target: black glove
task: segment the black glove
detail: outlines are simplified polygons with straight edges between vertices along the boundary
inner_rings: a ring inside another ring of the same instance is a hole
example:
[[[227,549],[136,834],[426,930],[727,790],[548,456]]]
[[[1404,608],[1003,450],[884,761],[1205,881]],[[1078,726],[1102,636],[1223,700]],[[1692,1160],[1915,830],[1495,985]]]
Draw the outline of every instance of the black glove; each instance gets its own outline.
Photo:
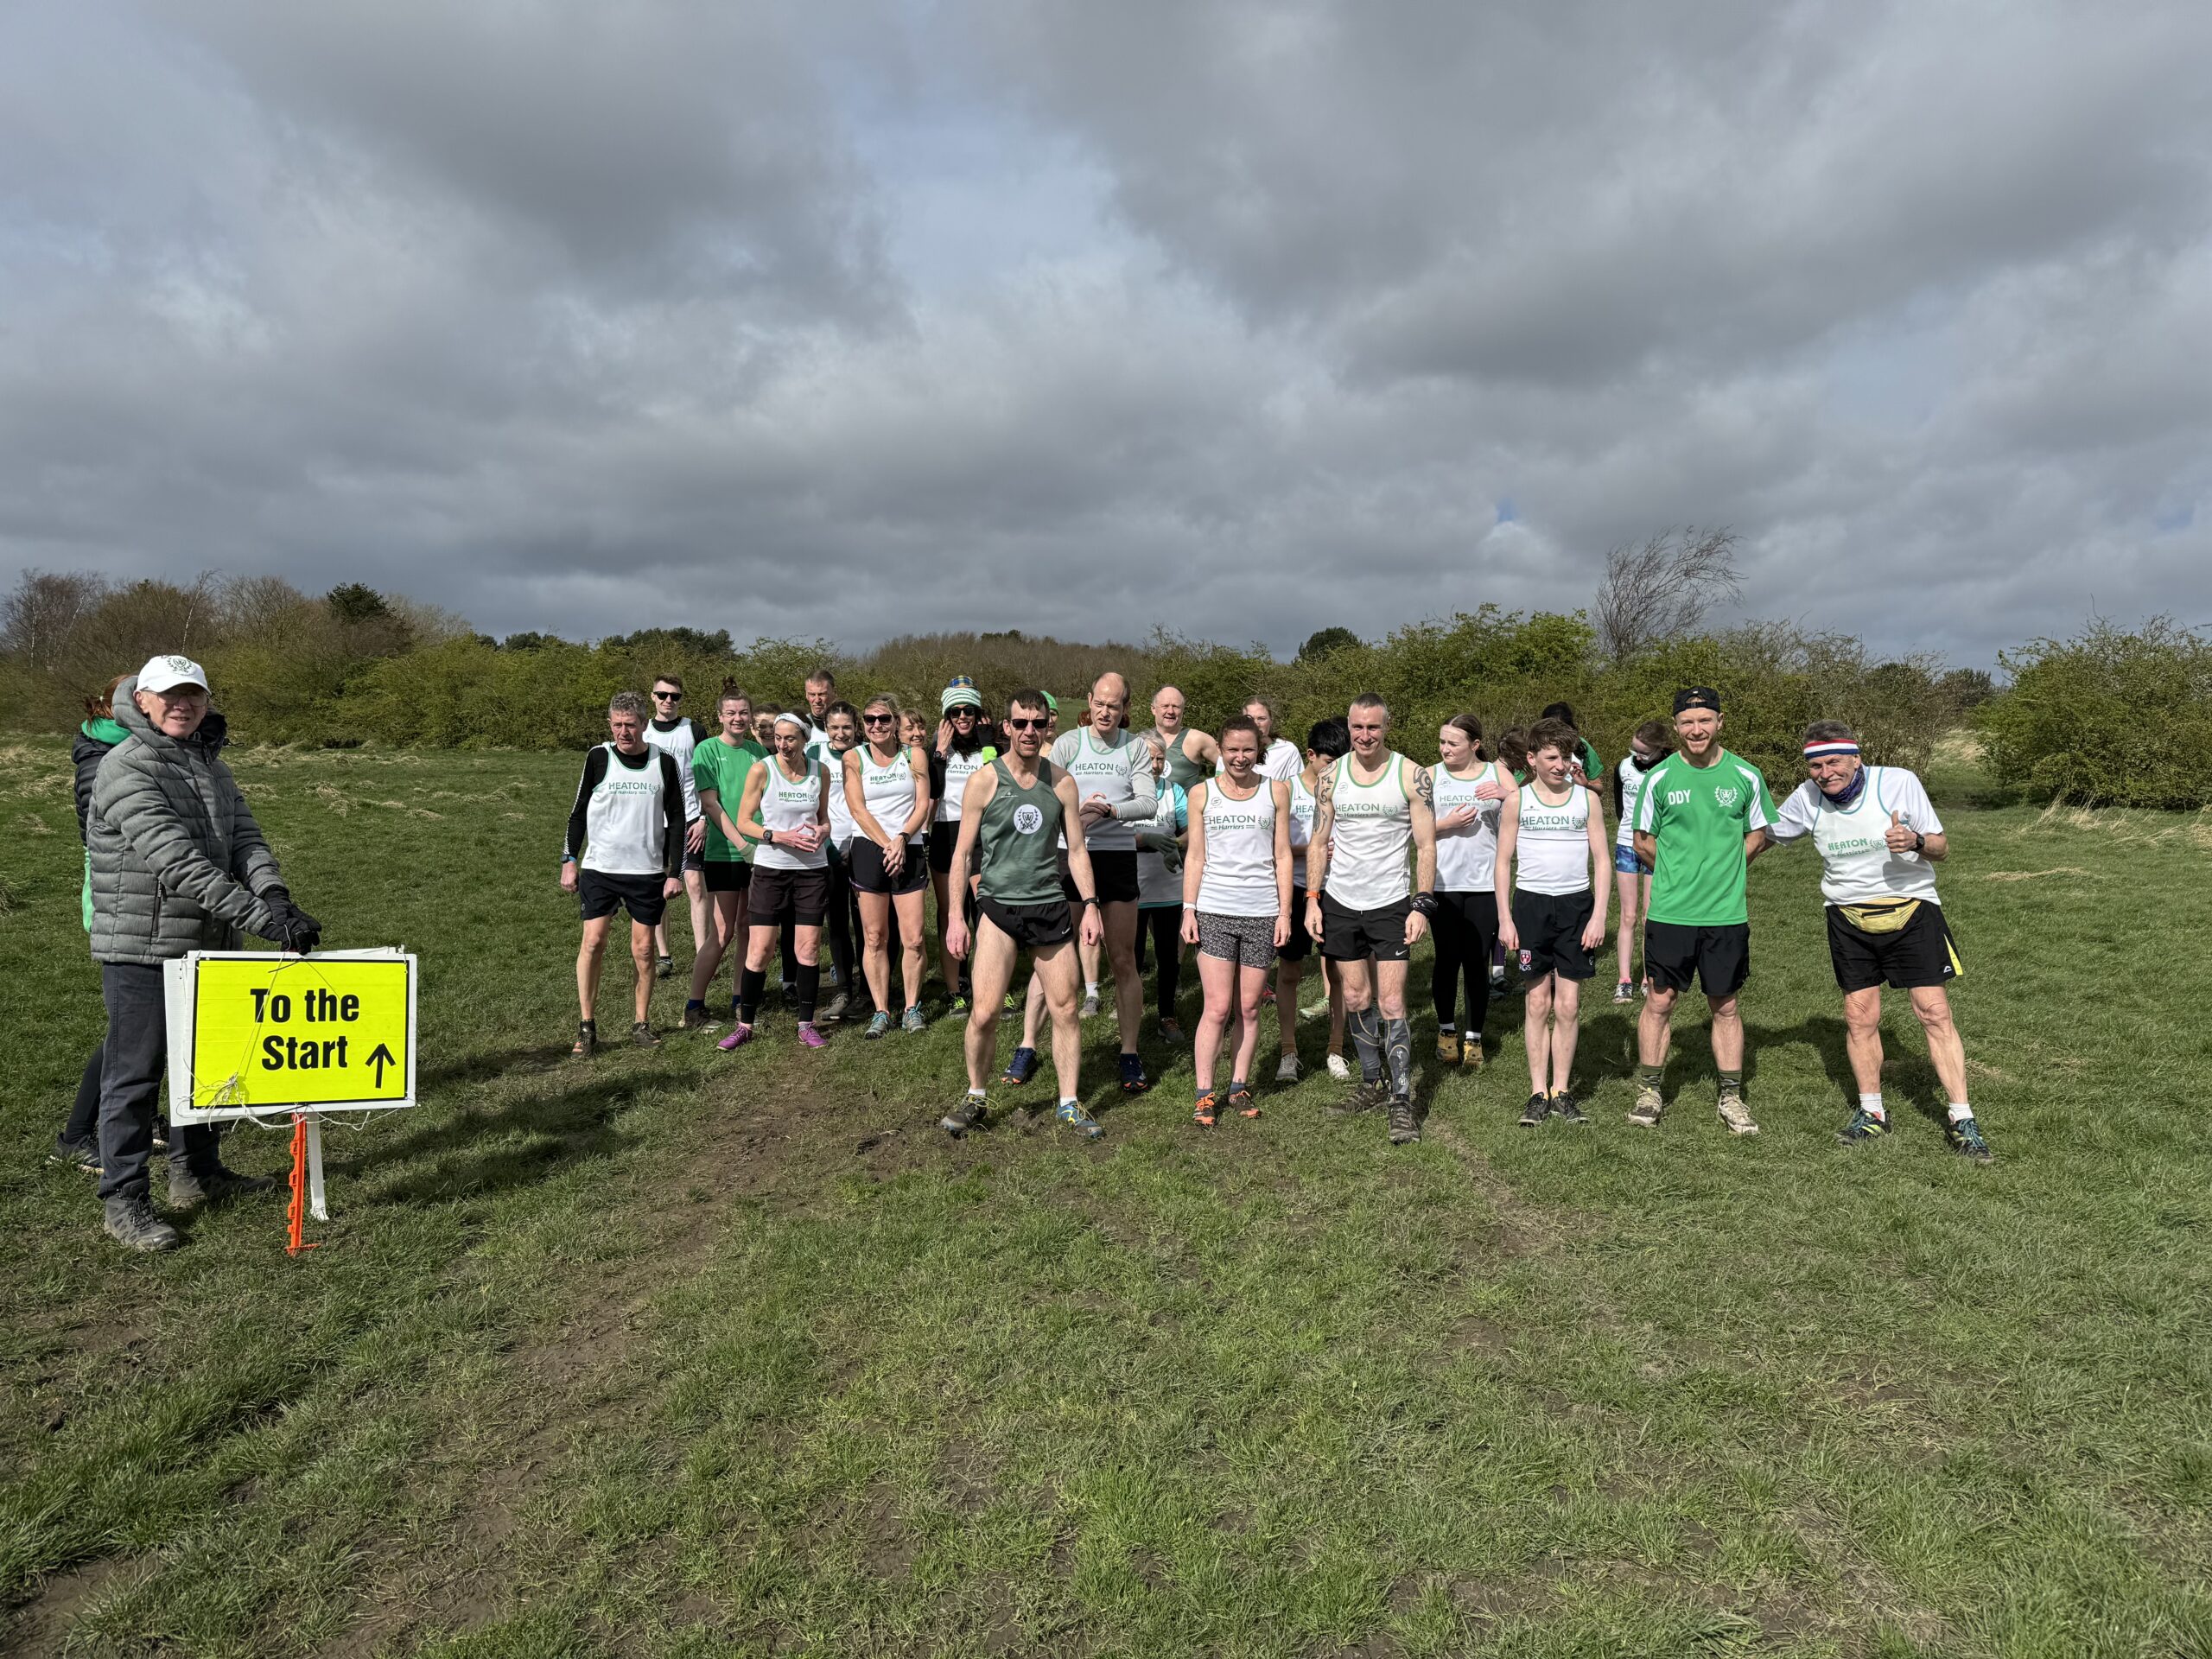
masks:
[[[288,950],[305,955],[318,947],[321,931],[321,924],[292,902],[288,892],[274,887],[260,895],[272,914],[271,931],[268,936]]]

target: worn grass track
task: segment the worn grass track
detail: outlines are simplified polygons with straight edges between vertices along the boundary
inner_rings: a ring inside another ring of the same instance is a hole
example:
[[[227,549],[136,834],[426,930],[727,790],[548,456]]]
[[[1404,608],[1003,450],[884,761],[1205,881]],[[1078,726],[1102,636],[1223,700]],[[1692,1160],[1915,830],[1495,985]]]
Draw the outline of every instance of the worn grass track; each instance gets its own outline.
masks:
[[[1847,1079],[1809,855],[1774,855],[1755,871],[1751,1093],[1765,1132],[1732,1142],[1713,1118],[1702,1039],[1684,1030],[1659,1133],[1625,1126],[1628,1021],[1599,1007],[1583,1039],[1593,1126],[1522,1132],[1517,1008],[1496,1010],[1491,1073],[1429,1077],[1427,1142],[1394,1152],[1374,1122],[1327,1118],[1327,1079],[1262,1096],[1267,1116],[1205,1135],[1187,1126],[1187,1058],[1137,1103],[1097,1096],[1108,1137],[1086,1147],[1019,1117],[957,1146],[930,1127],[958,1079],[957,1028],[801,1055],[784,1038],[723,1058],[697,1039],[569,1063],[574,909],[553,890],[550,858],[572,769],[557,757],[254,753],[237,763],[300,894],[340,944],[404,942],[423,954],[424,1106],[332,1137],[334,1221],[313,1255],[288,1261],[274,1206],[207,1216],[172,1257],[129,1260],[100,1238],[87,1182],[41,1161],[101,1017],[79,928],[63,747],[29,742],[0,755],[0,817],[13,837],[0,930],[0,1005],[11,1065],[0,1128],[6,1316],[0,1344],[0,1586],[14,1650],[107,1655],[927,1653],[2200,1655],[2212,1652],[2212,1157],[2203,1149],[2208,819],[1974,809],[1943,779],[1956,854],[1944,887],[1971,970],[1957,995],[1995,1168],[1953,1159],[1916,1034],[1891,1027],[1892,1141],[1858,1153],[1835,1147]],[[242,1129],[235,1160],[275,1170],[282,1139]],[[1109,1078],[1111,1033],[1099,1024],[1088,1076]]]

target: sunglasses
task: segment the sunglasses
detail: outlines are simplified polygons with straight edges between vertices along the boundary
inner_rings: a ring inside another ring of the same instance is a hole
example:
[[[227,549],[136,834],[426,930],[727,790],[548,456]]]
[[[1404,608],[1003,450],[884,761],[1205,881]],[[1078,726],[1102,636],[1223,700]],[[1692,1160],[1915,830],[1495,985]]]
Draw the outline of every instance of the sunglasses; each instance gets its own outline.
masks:
[[[682,701],[683,693],[673,691],[665,693],[656,690],[652,695],[656,701]]]
[[[868,714],[862,716],[863,723],[872,726],[880,725],[888,725],[893,723],[894,716],[887,714]]]
[[[955,709],[948,717],[954,720],[978,718],[979,711],[972,707],[963,706]]]
[[[1009,729],[1018,731],[1039,730],[1046,728],[1049,723],[1049,717],[1009,717],[1003,722]]]

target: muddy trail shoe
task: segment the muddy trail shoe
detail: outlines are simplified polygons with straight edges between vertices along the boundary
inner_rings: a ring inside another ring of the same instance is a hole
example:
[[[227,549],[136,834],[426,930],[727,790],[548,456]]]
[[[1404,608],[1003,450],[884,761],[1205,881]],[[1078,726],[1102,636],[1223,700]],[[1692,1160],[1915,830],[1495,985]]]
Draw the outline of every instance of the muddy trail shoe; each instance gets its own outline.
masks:
[[[641,1020],[633,1023],[628,1040],[631,1046],[642,1048],[657,1048],[662,1045],[662,1039],[652,1029],[648,1022]]]
[[[1996,1155],[1983,1135],[1975,1119],[1969,1116],[1946,1124],[1946,1139],[1952,1149],[1979,1164],[1987,1165],[1995,1162]]]
[[[1171,1046],[1180,1046],[1185,1045],[1189,1039],[1177,1020],[1170,1018],[1160,1020],[1157,1024],[1158,1035],[1162,1043]]]
[[[169,1208],[177,1211],[188,1211],[205,1205],[223,1203],[242,1196],[274,1191],[279,1184],[271,1178],[246,1176],[218,1164],[197,1172],[172,1166],[168,1173],[168,1193]]]
[[[1301,1065],[1299,1057],[1294,1054],[1287,1054],[1281,1057],[1275,1076],[1276,1082],[1285,1084],[1294,1084],[1299,1081],[1301,1075]]]
[[[1055,1111],[1055,1121],[1058,1125],[1072,1128],[1085,1139],[1095,1140],[1103,1136],[1103,1128],[1077,1101],[1062,1101]]]
[[[1717,1112],[1732,1134],[1737,1135],[1750,1135],[1758,1134],[1758,1128],[1741,1095],[1732,1090],[1724,1090],[1717,1099]]]
[[[892,1027],[892,1017],[888,1013],[879,1010],[871,1018],[863,1033],[864,1040],[880,1040],[887,1034]]]
[[[1420,1124],[1410,1097],[1404,1096],[1392,1096],[1389,1100],[1388,1116],[1389,1138],[1393,1145],[1401,1145],[1418,1142],[1421,1137]]]
[[[579,1023],[578,1034],[570,1051],[571,1057],[580,1058],[591,1057],[595,1052],[598,1041],[595,1021],[585,1020]]]
[[[1251,1089],[1246,1088],[1232,1089],[1227,1099],[1228,1107],[1243,1118],[1248,1120],[1256,1119],[1262,1114]]]
[[[1025,1085],[1034,1077],[1039,1068],[1039,1058],[1037,1050],[1023,1045],[1015,1048],[1001,1075],[1000,1082],[1014,1086]]]
[[[1210,1130],[1217,1126],[1217,1096],[1209,1090],[1197,1097],[1192,1119],[1198,1127]]]
[[[1386,1086],[1381,1079],[1369,1080],[1362,1078],[1344,1099],[1327,1108],[1330,1114],[1335,1116],[1351,1116],[1372,1110],[1382,1105],[1389,1096]]]
[[[688,1004],[681,1015],[680,1029],[686,1031],[712,1031],[718,1028],[702,1004],[692,1005]]]
[[[1462,1069],[1476,1072],[1481,1071],[1485,1065],[1483,1044],[1480,1034],[1462,1034]]]
[[[1654,1128],[1659,1123],[1664,1107],[1663,1098],[1657,1086],[1641,1083],[1637,1087],[1635,1102],[1628,1116],[1630,1123],[1641,1127]]]
[[[940,1127],[955,1138],[960,1138],[971,1130],[984,1127],[986,1121],[986,1100],[974,1094],[963,1094],[960,1102],[940,1119]]]
[[[1119,1081],[1123,1094],[1134,1096],[1146,1092],[1152,1085],[1145,1072],[1141,1056],[1125,1052],[1119,1057]]]
[[[1457,1065],[1463,1062],[1464,1043],[1460,1036],[1452,1033],[1441,1033],[1436,1038],[1436,1058],[1446,1065]]]
[[[1089,991],[1084,997],[1080,1009],[1080,1019],[1090,1020],[1100,1017],[1102,1011],[1102,1001],[1099,994],[1095,991]]]
[[[840,1023],[849,1007],[850,999],[849,994],[841,990],[835,994],[817,1014],[815,1023],[818,1025]]]
[[[104,1228],[109,1236],[127,1249],[147,1254],[175,1249],[181,1241],[178,1230],[156,1214],[145,1194],[111,1197],[104,1202]]]
[[[95,1175],[102,1172],[97,1143],[90,1141],[75,1141],[59,1136],[48,1156],[48,1162]]]
[[[655,976],[658,978],[667,978],[672,976],[673,970],[672,957],[667,955],[660,955],[656,958]]]
[[[1845,1128],[1838,1132],[1837,1138],[1841,1144],[1847,1146],[1864,1145],[1885,1138],[1891,1131],[1885,1117],[1873,1115],[1862,1109],[1855,1111],[1851,1120]]]
[[[1531,1128],[1541,1126],[1548,1116],[1549,1109],[1548,1098],[1543,1094],[1531,1094],[1517,1121],[1518,1127]]]
[[[1331,1053],[1326,1056],[1326,1070],[1332,1078],[1340,1081],[1349,1081],[1352,1075],[1349,1064],[1341,1053]]]
[[[1589,1120],[1580,1108],[1579,1102],[1571,1091],[1562,1090],[1552,1096],[1549,1103],[1550,1116],[1556,1117],[1570,1124],[1586,1124]]]
[[[916,1004],[907,1007],[900,1021],[901,1031],[907,1033],[918,1033],[925,1029],[927,1023],[926,1018],[920,1006]]]

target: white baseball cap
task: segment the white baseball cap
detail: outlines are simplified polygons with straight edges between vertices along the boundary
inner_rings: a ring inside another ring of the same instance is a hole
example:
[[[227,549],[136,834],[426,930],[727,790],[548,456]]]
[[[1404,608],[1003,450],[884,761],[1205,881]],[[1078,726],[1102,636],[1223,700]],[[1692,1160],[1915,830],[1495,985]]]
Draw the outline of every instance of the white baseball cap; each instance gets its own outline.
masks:
[[[206,671],[196,662],[182,655],[168,654],[151,657],[137,676],[136,690],[156,693],[166,692],[181,686],[195,685],[204,690],[209,688]]]

